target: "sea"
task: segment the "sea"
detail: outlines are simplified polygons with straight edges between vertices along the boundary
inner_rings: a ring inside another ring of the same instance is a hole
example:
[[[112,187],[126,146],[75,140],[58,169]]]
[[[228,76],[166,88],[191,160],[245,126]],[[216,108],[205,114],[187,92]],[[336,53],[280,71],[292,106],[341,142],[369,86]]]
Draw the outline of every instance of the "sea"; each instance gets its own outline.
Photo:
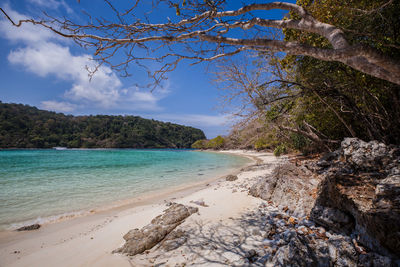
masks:
[[[65,150],[43,149],[35,150],[0,150],[0,230],[9,230],[35,223],[45,223],[90,213],[91,210],[131,200],[140,197],[200,182],[224,175],[249,163],[250,159],[240,156],[228,154],[179,149],[69,149]]]

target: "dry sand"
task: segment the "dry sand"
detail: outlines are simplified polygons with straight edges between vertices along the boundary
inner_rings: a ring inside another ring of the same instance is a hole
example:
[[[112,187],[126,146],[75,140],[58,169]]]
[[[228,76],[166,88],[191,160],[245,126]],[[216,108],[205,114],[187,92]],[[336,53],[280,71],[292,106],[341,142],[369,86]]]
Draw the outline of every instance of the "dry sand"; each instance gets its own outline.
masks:
[[[251,168],[239,173],[236,181],[215,180],[207,185],[192,187],[188,190],[180,190],[161,195],[155,200],[144,201],[138,205],[121,207],[87,216],[47,225],[37,230],[29,232],[6,232],[0,234],[0,266],[147,266],[160,265],[173,266],[196,265],[210,266],[230,264],[242,260],[245,247],[241,246],[239,252],[235,246],[237,239],[246,238],[245,242],[238,240],[243,244],[248,244],[249,249],[254,242],[247,234],[251,226],[251,220],[242,217],[265,201],[248,195],[248,189],[260,175],[266,175],[280,161],[271,154],[236,150],[222,152],[239,154],[257,159],[259,166]],[[166,252],[156,247],[146,253],[131,257],[110,253],[124,243],[123,235],[132,229],[143,227],[166,208],[166,202],[170,201],[198,207],[199,212],[190,216],[178,229],[186,232],[189,237],[186,243],[177,249]],[[207,207],[196,205],[195,201],[204,201]]]

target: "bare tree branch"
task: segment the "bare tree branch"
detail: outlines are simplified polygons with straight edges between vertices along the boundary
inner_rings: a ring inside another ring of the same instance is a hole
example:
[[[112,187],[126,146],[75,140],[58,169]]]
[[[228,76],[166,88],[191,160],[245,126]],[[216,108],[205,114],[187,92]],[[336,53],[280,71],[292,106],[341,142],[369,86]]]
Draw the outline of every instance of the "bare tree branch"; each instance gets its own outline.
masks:
[[[278,2],[246,5],[236,10],[227,11],[222,9],[218,4],[212,5],[193,6],[179,10],[183,19],[176,22],[169,20],[165,23],[155,24],[150,22],[146,19],[135,17],[134,11],[140,2],[136,0],[132,7],[124,12],[119,12],[109,1],[105,0],[106,4],[113,10],[117,18],[117,23],[99,18],[85,25],[73,23],[69,20],[61,20],[49,17],[41,20],[27,19],[16,22],[0,7],[0,10],[14,26],[19,27],[25,23],[29,23],[42,26],[66,38],[70,38],[82,46],[96,49],[94,55],[100,64],[107,64],[113,68],[128,74],[129,63],[137,63],[142,60],[155,60],[165,64],[151,75],[157,83],[166,78],[166,73],[174,70],[179,62],[183,59],[195,60],[194,64],[206,61],[211,61],[226,56],[231,56],[246,50],[281,52],[296,55],[310,56],[321,60],[341,62],[355,69],[378,78],[400,85],[400,62],[381,53],[376,49],[358,44],[350,45],[342,30],[336,26],[318,21],[302,7],[292,3]],[[272,39],[262,33],[265,28],[288,29],[293,29],[320,35],[328,40],[333,48],[321,48],[298,43]],[[266,11],[273,9],[281,9],[294,12],[299,15],[301,19],[270,20],[254,16],[252,11]],[[239,29],[249,34],[251,38],[237,38],[237,34],[231,33],[233,29]],[[111,61],[115,56],[122,51],[125,53],[125,61],[117,63]],[[176,3],[168,2],[170,6],[176,7]],[[195,13],[205,8],[209,9],[201,13]],[[390,1],[379,9],[381,9],[390,4]],[[139,50],[151,56],[144,56]],[[127,15],[132,16],[128,23]]]

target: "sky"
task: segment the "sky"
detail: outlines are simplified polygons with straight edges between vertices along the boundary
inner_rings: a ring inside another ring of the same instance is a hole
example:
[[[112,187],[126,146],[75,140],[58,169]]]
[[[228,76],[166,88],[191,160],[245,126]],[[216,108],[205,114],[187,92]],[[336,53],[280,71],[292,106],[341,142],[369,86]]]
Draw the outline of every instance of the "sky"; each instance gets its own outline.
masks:
[[[20,103],[35,106],[41,109],[76,115],[95,115],[99,114],[118,115],[132,115],[191,126],[202,129],[208,138],[227,134],[235,119],[221,108],[221,93],[212,81],[215,68],[213,64],[199,64],[192,66],[187,61],[180,64],[174,72],[170,73],[163,86],[151,91],[147,88],[137,86],[137,84],[146,84],[151,82],[143,72],[133,66],[130,70],[133,76],[126,78],[106,66],[101,66],[90,80],[86,67],[94,65],[90,52],[71,41],[56,35],[40,27],[32,25],[24,25],[19,28],[14,27],[0,13],[0,100],[4,103]],[[37,17],[45,12],[55,17],[66,17],[78,22],[84,20],[84,12],[101,16],[108,16],[112,13],[102,0],[20,0],[16,1],[2,0],[0,5],[14,21],[26,18]],[[286,12],[279,10],[274,10],[267,13],[270,18],[281,18]],[[166,10],[153,14],[158,22],[166,22]],[[238,9],[243,1],[229,1],[229,8]],[[247,0],[248,4],[255,2]]]

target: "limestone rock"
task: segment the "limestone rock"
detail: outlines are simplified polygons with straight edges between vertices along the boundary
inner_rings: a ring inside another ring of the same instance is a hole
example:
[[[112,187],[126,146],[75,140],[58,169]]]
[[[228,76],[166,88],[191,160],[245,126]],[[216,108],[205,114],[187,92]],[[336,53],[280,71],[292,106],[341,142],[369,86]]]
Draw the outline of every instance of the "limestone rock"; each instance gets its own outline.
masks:
[[[174,250],[178,248],[184,244],[187,240],[187,233],[179,229],[177,229],[168,234],[162,242],[161,242],[159,247],[165,251],[169,251]]]
[[[376,197],[374,201],[376,206],[382,209],[388,208],[395,209],[400,211],[400,175],[390,175],[378,183],[375,190]]]
[[[307,236],[299,235],[294,235],[287,245],[280,247],[274,256],[271,261],[271,266],[315,266],[327,266],[325,267],[334,266],[357,266],[357,254],[353,246],[348,238],[343,236],[335,236],[329,240],[317,239],[313,239]]]
[[[342,142],[341,157],[325,172],[323,180],[319,187],[318,198],[311,214],[313,221],[337,232],[351,233],[358,236],[358,241],[371,250],[389,256],[400,255],[400,185],[399,164],[400,160],[399,149],[375,141],[367,142],[352,138],[347,138]]]
[[[377,266],[382,267],[392,267],[396,266],[396,264],[393,260],[388,257],[383,256],[375,253],[368,253],[359,256],[358,265],[358,266],[363,267],[373,267]]]
[[[227,176],[226,177],[226,181],[234,181],[238,179],[239,178],[235,175],[229,175]]]
[[[314,221],[319,224],[323,226],[333,230],[337,232],[343,232],[349,235],[354,228],[354,222],[353,218],[348,215],[340,210],[328,207],[324,207],[317,204],[313,209],[311,215]]]
[[[299,167],[292,163],[288,162],[274,169],[273,173],[262,178],[254,185],[250,188],[249,192],[252,196],[259,197],[265,200],[274,202],[279,205],[287,207],[290,212],[298,216],[308,215],[314,205],[318,184],[320,183],[320,179],[305,167]]]
[[[352,165],[357,169],[366,170],[378,170],[383,168],[395,157],[398,152],[398,149],[394,149],[382,143],[376,141],[366,142],[356,138],[345,138],[341,145],[341,153],[344,158],[346,162]]]
[[[364,266],[387,266],[388,259],[393,261],[399,259],[400,251],[400,147],[389,146],[375,141],[367,142],[353,138],[347,138],[342,142],[340,150],[326,154],[317,162],[310,160],[294,164],[286,163],[275,169],[272,174],[261,178],[250,190],[249,194],[266,200],[293,215],[309,215],[313,221],[338,234],[347,234],[356,239],[360,246],[352,245],[348,240],[343,243],[347,246],[342,255],[349,255],[354,252],[363,255],[368,251],[379,256],[363,256]],[[280,247],[274,259],[274,264],[284,266],[286,259],[292,257],[294,262],[291,266],[306,266],[312,258],[325,259],[323,251],[329,251],[330,262],[340,266],[355,266],[357,262],[354,257],[337,256],[335,260],[333,255],[341,255],[342,251],[338,249],[339,244],[324,243],[320,240],[316,242],[318,248],[313,244],[300,238],[299,235],[310,233],[310,229],[299,225],[297,231],[297,239],[290,238],[290,242]],[[301,263],[295,263],[301,258],[296,258],[293,251],[305,257]],[[305,243],[308,251],[320,251],[307,255],[303,255]],[[265,237],[271,241],[276,235],[273,231]],[[315,233],[325,239],[324,234]]]
[[[255,262],[257,260],[258,254],[254,249],[252,249],[248,251],[245,254],[245,258],[251,263]]]
[[[135,229],[131,230],[123,237],[127,242],[120,248],[113,251],[115,253],[123,253],[132,256],[143,252],[146,250],[150,249],[156,245],[161,241],[172,231],[188,217],[192,214],[198,211],[198,208],[191,207],[182,205],[183,204],[172,203],[169,208],[164,211],[164,214],[158,216],[152,220],[150,224],[147,225],[141,229]]]

